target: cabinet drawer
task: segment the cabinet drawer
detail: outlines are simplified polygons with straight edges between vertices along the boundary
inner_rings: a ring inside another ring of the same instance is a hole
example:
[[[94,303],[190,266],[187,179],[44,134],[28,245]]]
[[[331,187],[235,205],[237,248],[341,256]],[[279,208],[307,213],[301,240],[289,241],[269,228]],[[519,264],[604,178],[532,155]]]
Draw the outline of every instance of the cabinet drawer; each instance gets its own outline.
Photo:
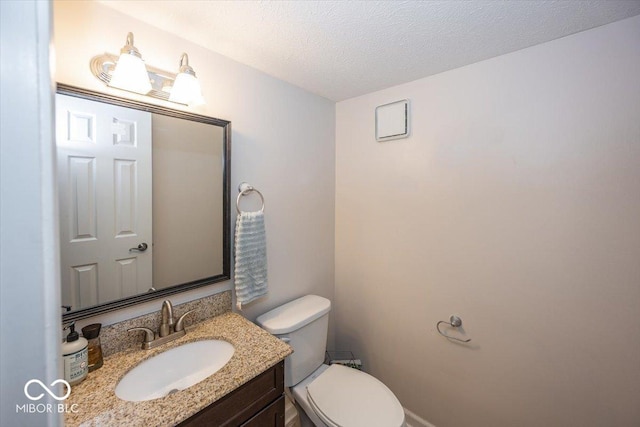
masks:
[[[285,399],[283,394],[279,399],[269,405],[240,427],[284,427],[285,417]]]
[[[281,362],[261,374],[244,385],[215,402],[178,425],[184,427],[204,426],[231,427],[239,426],[248,421],[275,400],[281,397],[284,391],[284,361]]]

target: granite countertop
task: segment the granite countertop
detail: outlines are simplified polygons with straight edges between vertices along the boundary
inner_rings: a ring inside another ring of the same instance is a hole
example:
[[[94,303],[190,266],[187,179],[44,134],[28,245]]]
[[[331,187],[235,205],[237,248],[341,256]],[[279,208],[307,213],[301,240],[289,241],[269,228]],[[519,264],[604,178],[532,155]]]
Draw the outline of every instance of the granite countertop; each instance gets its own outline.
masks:
[[[215,317],[188,328],[185,336],[151,350],[129,349],[105,358],[103,367],[91,373],[82,383],[72,386],[72,393],[65,402],[68,408],[74,408],[76,412],[68,411],[65,415],[65,426],[173,426],[191,416],[276,364],[293,352],[291,347],[239,315],[230,312]],[[221,339],[229,342],[235,347],[235,352],[230,361],[221,369],[196,385],[161,398],[140,402],[131,402],[122,400],[115,395],[115,387],[123,376],[142,361],[179,345],[206,339]]]

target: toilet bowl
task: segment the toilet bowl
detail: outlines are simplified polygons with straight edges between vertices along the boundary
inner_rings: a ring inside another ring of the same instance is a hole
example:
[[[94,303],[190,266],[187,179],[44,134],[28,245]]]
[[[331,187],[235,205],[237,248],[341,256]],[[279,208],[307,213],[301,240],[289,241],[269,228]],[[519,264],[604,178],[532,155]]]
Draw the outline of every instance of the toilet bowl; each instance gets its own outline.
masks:
[[[323,365],[328,327],[328,314],[330,310],[330,301],[323,297],[307,295],[270,311],[258,317],[255,322],[264,329],[289,343],[294,348],[294,353],[285,359],[285,386],[290,387],[296,402],[316,427],[403,427],[405,423],[404,412],[400,403],[391,390],[376,378],[364,372],[340,365]]]

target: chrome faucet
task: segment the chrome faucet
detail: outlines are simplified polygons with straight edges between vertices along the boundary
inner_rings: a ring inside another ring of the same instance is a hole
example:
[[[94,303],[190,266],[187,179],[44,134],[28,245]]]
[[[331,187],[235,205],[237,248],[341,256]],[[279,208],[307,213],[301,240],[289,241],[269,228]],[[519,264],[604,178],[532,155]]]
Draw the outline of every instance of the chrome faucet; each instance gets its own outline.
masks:
[[[174,318],[172,304],[168,299],[162,302],[161,313],[161,322],[157,336],[152,329],[144,327],[137,327],[129,329],[128,332],[135,331],[145,331],[145,336],[142,345],[142,349],[151,349],[181,337],[185,335],[184,320],[186,316],[195,310],[190,310],[181,315],[176,322]]]

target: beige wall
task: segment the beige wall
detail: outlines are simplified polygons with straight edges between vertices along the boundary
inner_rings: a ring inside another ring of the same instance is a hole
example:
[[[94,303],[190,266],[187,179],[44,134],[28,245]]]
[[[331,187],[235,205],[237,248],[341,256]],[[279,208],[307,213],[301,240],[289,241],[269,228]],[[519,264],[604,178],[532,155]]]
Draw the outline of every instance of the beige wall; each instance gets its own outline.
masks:
[[[334,280],[335,104],[329,101],[221,56],[166,32],[121,14],[96,2],[58,2],[54,2],[54,30],[57,64],[55,77],[57,81],[124,97],[124,92],[107,88],[91,74],[88,65],[91,57],[104,52],[117,53],[124,43],[128,30],[135,34],[135,44],[148,64],[168,70],[176,69],[181,52],[187,52],[202,85],[207,106],[189,111],[232,121],[232,199],[234,203],[238,184],[243,181],[251,183],[265,195],[265,206],[270,294],[267,298],[248,306],[244,313],[250,319],[284,302],[308,293],[315,293],[333,299]],[[109,323],[160,309],[160,300],[90,319]],[[231,281],[173,296],[171,301],[178,303],[231,288]],[[235,223],[235,206],[232,210],[232,222]],[[175,104],[165,103],[171,108],[180,108]]]
[[[366,368],[391,387],[406,408],[437,426],[640,426],[640,103],[640,16],[599,28],[396,87],[337,103],[336,113],[336,276],[335,307],[338,347],[356,350]],[[379,144],[374,139],[374,107],[404,98],[411,99],[413,128],[411,138]],[[462,317],[470,345],[458,345],[436,334],[435,324],[455,313]]]

